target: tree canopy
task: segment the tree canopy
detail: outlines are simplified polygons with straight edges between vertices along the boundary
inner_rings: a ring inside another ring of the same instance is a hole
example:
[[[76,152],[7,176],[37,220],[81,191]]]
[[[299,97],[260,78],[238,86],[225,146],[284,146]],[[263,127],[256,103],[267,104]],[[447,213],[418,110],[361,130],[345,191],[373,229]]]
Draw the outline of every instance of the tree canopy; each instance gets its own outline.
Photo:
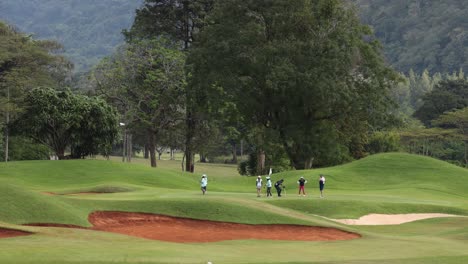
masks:
[[[26,1],[8,0],[1,0],[0,5],[0,18],[14,24],[22,31],[32,35],[38,39],[52,39],[61,42],[65,47],[64,55],[70,58],[75,65],[75,71],[80,72],[87,71],[102,58],[112,53],[116,46],[122,43],[124,39],[120,32],[130,26],[135,14],[134,10],[140,6],[143,0],[101,0],[97,1],[87,0],[74,0],[70,1],[54,0],[30,0]]]
[[[125,126],[130,129],[143,131],[150,150],[152,167],[156,167],[155,148],[157,143],[164,130],[168,130],[176,126],[177,122],[181,122],[184,111],[184,101],[185,77],[184,68],[185,58],[183,53],[176,49],[171,41],[162,38],[150,40],[136,40],[126,45],[114,56],[103,61],[93,72],[93,77],[96,82],[98,93],[103,95],[111,102],[118,106],[124,119]]]
[[[422,105],[413,115],[420,120],[426,125],[430,126],[431,122],[445,112],[455,109],[460,109],[468,106],[468,81],[462,79],[458,80],[448,80],[440,82],[434,89],[434,90],[424,96]]]
[[[10,121],[15,119],[16,115],[22,111],[20,104],[26,92],[35,87],[44,85],[49,86],[57,86],[64,80],[71,65],[64,57],[55,54],[62,46],[55,41],[41,40],[35,40],[30,36],[18,31],[13,27],[0,21],[0,127],[5,128],[2,139],[4,148],[3,155],[5,160],[9,161],[9,125]]]
[[[384,65],[378,43],[371,38],[371,31],[360,23],[355,13],[340,1],[300,1],[288,2],[267,0],[263,1],[244,1],[230,0],[216,2],[213,10],[200,34],[189,61],[193,66],[193,81],[206,89],[213,88],[213,105],[219,96],[219,89],[224,90],[222,100],[232,100],[250,126],[274,131],[273,138],[265,138],[260,141],[279,140],[289,156],[292,165],[297,168],[308,168],[311,159],[325,157],[327,153],[334,153],[343,146],[349,147],[350,134],[348,129],[367,131],[368,125],[376,125],[386,113],[386,108],[391,103],[387,95],[396,76],[392,70]]]
[[[466,44],[468,40],[467,28],[468,18],[468,4],[463,0],[426,1],[422,0],[353,0],[359,8],[363,22],[372,26],[378,39],[383,43],[386,57],[391,64],[399,71],[407,72],[412,69],[421,74],[427,68],[431,73],[438,72],[450,72],[457,71],[461,68],[466,72],[468,68],[468,52]]]
[[[81,158],[89,155],[100,154],[108,155],[111,146],[118,132],[118,119],[115,111],[104,101],[96,97],[88,97],[83,95],[75,94],[68,90],[60,91],[49,88],[33,88],[27,95],[24,101],[25,105],[25,109],[13,126],[18,133],[30,136],[37,141],[51,148],[55,153],[59,159],[64,159],[67,147],[71,148],[71,158]]]

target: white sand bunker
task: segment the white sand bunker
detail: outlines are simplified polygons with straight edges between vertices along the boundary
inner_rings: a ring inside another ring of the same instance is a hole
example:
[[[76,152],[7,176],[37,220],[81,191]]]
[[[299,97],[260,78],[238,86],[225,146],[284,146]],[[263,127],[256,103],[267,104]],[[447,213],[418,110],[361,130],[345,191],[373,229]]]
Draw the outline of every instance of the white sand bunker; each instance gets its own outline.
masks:
[[[390,215],[386,214],[371,214],[363,216],[358,219],[332,219],[334,221],[349,225],[396,225],[414,221],[431,218],[448,217],[462,217],[464,216],[446,214],[436,213],[421,213],[417,214],[394,214]]]

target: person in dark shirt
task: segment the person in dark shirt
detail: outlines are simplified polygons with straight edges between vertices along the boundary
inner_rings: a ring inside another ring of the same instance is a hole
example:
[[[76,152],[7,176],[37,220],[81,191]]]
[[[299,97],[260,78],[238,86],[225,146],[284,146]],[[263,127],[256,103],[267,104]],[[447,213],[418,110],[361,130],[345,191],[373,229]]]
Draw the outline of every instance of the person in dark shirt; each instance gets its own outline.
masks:
[[[325,178],[323,174],[320,174],[319,183],[320,194],[320,198],[323,198],[323,193],[325,182]]]
[[[278,197],[281,197],[282,185],[284,181],[282,178],[281,180],[277,181],[274,186],[275,186],[275,187],[277,191]]]
[[[297,182],[299,185],[299,193],[298,195],[302,194],[301,193],[301,189],[304,197],[306,195],[305,192],[304,187],[305,189],[305,183],[307,183],[307,180],[303,179],[305,178],[301,176],[299,180]]]

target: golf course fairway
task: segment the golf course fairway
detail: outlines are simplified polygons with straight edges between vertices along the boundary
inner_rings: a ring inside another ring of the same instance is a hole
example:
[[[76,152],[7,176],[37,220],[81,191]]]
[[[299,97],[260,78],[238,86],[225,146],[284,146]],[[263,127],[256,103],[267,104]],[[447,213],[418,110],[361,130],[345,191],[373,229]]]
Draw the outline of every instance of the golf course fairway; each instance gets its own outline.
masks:
[[[101,264],[122,263],[318,263],[468,263],[468,170],[445,162],[426,157],[400,153],[387,153],[372,156],[340,166],[302,171],[275,173],[271,176],[273,181],[284,179],[285,193],[281,198],[256,197],[255,177],[238,176],[236,166],[221,164],[197,164],[195,174],[180,172],[179,161],[159,161],[159,168],[150,168],[144,160],[136,160],[132,164],[109,160],[30,161],[0,163],[0,263],[97,263]],[[404,223],[374,223],[376,217],[363,224],[339,223],[337,219],[357,220],[369,215],[386,217],[390,215],[410,218],[410,214],[447,214],[436,218],[414,219]],[[297,196],[297,181],[302,176],[308,181],[305,188],[308,196]],[[201,194],[199,182],[202,173],[208,174],[208,190],[206,195]],[[320,198],[317,179],[323,173],[326,178],[324,198]]]

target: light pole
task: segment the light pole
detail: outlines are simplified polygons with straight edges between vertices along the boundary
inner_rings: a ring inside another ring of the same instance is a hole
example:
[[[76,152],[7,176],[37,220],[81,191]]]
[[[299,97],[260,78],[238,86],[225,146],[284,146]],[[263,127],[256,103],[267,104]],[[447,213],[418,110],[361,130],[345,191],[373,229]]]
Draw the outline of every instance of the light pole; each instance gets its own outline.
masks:
[[[123,135],[122,140],[122,162],[125,162],[125,154],[126,150],[127,138],[126,132],[125,123],[121,122],[119,124],[122,128],[123,132],[122,137]]]

